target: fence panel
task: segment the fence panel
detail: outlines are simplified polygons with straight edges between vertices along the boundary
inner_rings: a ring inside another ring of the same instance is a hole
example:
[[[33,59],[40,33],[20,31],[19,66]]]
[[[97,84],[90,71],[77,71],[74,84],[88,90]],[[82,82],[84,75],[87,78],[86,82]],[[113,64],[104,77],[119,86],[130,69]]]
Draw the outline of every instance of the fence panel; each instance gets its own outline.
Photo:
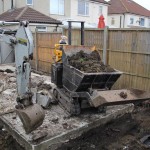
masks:
[[[51,63],[52,65],[54,53],[52,52],[54,52],[54,48],[55,44],[59,43],[59,41],[61,37],[61,33],[37,33],[36,44],[36,46],[37,50],[35,50],[34,57],[34,62],[32,62],[33,67],[35,68],[36,64],[36,53],[37,51],[38,62],[37,60],[38,66],[38,70],[41,71],[45,72],[50,73]]]
[[[110,30],[109,33],[109,64],[113,67],[119,70],[124,72],[124,74],[119,80],[115,86],[114,88],[136,88],[150,91],[150,39],[150,30]]]

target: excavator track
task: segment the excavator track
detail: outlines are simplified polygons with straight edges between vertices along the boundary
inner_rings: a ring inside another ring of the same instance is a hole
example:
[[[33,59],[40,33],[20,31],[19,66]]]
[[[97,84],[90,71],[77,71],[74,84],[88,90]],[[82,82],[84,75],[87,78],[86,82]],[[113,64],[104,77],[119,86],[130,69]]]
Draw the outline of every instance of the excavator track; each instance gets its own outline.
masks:
[[[62,87],[62,89],[56,88],[54,89],[53,90],[54,99],[63,107],[64,111],[65,110],[71,115],[79,115],[81,112],[81,108],[79,103],[77,99],[72,99],[68,96],[67,95],[64,90]]]

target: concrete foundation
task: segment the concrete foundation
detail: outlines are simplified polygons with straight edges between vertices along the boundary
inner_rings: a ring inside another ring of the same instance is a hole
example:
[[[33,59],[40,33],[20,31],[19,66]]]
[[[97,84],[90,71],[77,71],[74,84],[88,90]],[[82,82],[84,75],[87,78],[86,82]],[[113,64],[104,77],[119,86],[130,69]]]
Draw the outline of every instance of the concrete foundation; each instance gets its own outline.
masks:
[[[131,104],[129,105],[128,105],[108,107],[107,110],[106,114],[100,114],[94,111],[85,111],[84,113],[77,117],[69,117],[59,105],[52,106],[50,109],[45,111],[46,113],[46,117],[43,123],[43,125],[36,130],[31,133],[27,135],[24,130],[22,126],[22,124],[15,112],[6,114],[0,117],[0,119],[5,127],[16,140],[27,150],[54,150],[61,146],[61,144],[66,142],[70,140],[70,139],[74,139],[78,137],[83,133],[88,131],[103,124],[105,124],[117,118],[122,116],[127,113],[131,113],[133,110],[133,105]]]

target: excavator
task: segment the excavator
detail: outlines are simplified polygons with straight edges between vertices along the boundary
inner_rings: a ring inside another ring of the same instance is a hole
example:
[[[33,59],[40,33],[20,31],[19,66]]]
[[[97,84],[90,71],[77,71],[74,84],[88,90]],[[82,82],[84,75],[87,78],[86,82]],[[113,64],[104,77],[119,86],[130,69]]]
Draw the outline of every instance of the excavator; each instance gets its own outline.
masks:
[[[16,77],[17,79],[17,96],[16,100],[17,104],[15,107],[16,107],[16,112],[20,118],[23,124],[24,130],[25,128],[26,133],[29,133],[34,130],[42,124],[44,119],[45,115],[43,108],[38,104],[34,104],[33,101],[33,94],[31,90],[31,67],[30,62],[33,58],[33,48],[34,50],[33,39],[32,34],[29,28],[29,23],[26,21],[21,21],[20,24],[19,28],[15,31],[7,30],[9,29],[3,30],[1,28],[0,38],[1,36],[0,44],[2,44],[1,48],[1,64],[11,63],[14,62],[13,56],[11,57],[10,53],[15,55]],[[3,25],[8,25],[11,23],[1,21],[0,24]],[[7,59],[3,59],[4,54]]]

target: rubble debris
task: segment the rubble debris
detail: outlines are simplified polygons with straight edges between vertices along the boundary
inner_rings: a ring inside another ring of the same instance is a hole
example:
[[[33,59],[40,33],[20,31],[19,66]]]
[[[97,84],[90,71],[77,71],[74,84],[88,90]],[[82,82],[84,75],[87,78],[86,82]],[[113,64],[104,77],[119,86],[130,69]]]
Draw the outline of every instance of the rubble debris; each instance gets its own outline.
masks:
[[[121,97],[125,99],[127,98],[127,93],[125,92],[120,92],[119,96],[120,94],[120,98]]]
[[[145,136],[140,140],[142,144],[143,144],[148,148],[150,148],[150,135],[147,135]]]
[[[40,140],[41,139],[47,136],[49,134],[45,131],[40,132],[42,131],[37,132],[39,133],[33,134],[32,139],[34,141]]]
[[[0,72],[4,72],[5,71],[0,69]]]
[[[10,77],[9,80],[11,82],[16,82],[16,78],[14,77]]]
[[[94,51],[90,54],[88,54],[81,50],[81,51],[71,56],[68,56],[68,61],[70,65],[80,70],[81,71],[88,73],[104,72],[115,72],[115,70],[108,65],[104,65],[104,64],[101,59],[99,54],[96,50]]]
[[[63,123],[62,125],[64,129],[68,130],[72,129],[71,125],[70,125],[67,123]]]
[[[38,92],[40,90],[46,89],[44,90],[51,90],[52,88],[50,84],[43,83],[45,82],[43,81],[42,81],[38,83],[37,86],[38,90],[37,88]]]
[[[43,107],[44,108],[48,108],[51,102],[51,100],[49,96],[49,93],[47,91],[43,90],[44,91],[37,92],[36,95],[36,103],[37,103]]]
[[[59,119],[60,118],[53,118],[51,121],[56,124],[58,123]]]
[[[5,82],[1,81],[0,82],[0,93],[4,91],[5,89]]]
[[[12,119],[16,119],[16,116],[13,116]]]
[[[12,73],[15,72],[10,69],[6,69],[5,72],[10,73]]]

